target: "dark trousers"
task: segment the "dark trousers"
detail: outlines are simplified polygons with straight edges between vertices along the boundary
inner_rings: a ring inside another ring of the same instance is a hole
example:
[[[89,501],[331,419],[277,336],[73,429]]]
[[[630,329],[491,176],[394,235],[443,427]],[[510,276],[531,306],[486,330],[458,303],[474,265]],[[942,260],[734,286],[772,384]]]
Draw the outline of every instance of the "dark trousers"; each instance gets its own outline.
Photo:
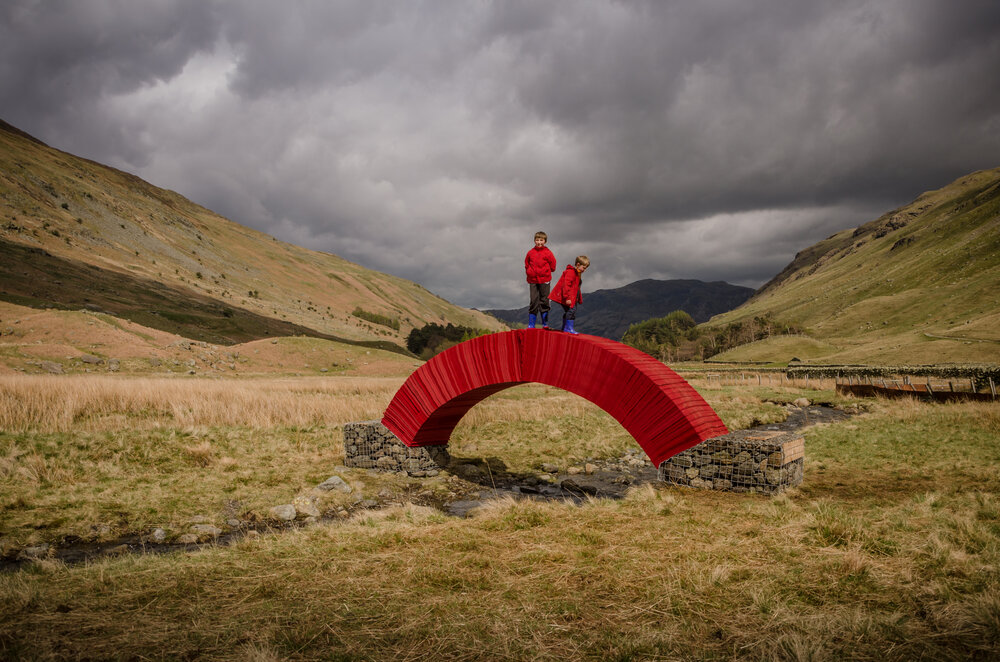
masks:
[[[540,314],[548,313],[550,309],[549,295],[551,283],[529,283],[529,293],[530,297],[529,310],[529,314]]]
[[[563,324],[569,320],[575,320],[576,316],[576,310],[575,306],[571,307],[561,303],[560,304],[563,309]]]

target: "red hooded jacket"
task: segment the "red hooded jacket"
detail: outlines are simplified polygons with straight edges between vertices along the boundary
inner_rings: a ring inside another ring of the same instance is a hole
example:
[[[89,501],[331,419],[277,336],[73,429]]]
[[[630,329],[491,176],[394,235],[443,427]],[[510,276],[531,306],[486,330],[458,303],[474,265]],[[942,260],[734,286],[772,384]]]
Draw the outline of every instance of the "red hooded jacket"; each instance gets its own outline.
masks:
[[[567,301],[571,301],[570,307],[575,307],[577,304],[582,303],[581,282],[581,277],[573,265],[567,265],[557,283],[550,292],[549,297],[550,301],[565,305]]]
[[[552,273],[557,267],[557,262],[552,251],[543,245],[541,248],[533,247],[529,250],[525,258],[525,266],[527,282],[533,284],[550,282]]]

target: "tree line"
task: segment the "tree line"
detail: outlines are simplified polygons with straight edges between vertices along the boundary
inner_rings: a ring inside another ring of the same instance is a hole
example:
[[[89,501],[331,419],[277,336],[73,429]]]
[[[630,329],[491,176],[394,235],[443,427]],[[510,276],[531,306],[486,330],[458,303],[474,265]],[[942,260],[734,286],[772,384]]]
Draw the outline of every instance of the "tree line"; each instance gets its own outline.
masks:
[[[778,335],[801,334],[801,328],[794,324],[776,320],[768,313],[732,323],[721,327],[701,328],[687,312],[677,310],[664,317],[651,319],[631,325],[622,338],[622,342],[666,362],[706,359],[740,345]]]

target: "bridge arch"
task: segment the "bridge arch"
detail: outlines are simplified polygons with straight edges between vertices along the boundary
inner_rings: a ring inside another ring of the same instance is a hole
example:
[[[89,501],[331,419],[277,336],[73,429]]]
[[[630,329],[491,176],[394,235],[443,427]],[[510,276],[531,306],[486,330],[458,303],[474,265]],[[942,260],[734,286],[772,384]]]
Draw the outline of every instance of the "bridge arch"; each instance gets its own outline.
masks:
[[[665,364],[627,345],[599,337],[533,329],[490,334],[469,340],[442,352],[413,372],[395,395],[384,414],[382,423],[410,448],[447,444],[452,432],[465,413],[488,396],[519,384],[540,383],[566,390],[587,399],[616,419],[636,440],[656,467],[664,460],[711,437],[727,434],[728,430],[711,406],[682,378]]]

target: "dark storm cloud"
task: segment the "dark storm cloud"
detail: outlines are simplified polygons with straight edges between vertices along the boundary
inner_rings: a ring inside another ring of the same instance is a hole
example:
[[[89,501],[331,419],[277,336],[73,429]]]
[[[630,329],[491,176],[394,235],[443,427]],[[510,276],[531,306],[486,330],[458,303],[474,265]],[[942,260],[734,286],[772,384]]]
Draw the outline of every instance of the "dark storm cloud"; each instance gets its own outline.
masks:
[[[1000,5],[994,1],[884,0],[808,3],[797,0],[447,2],[7,2],[0,11],[0,116],[58,147],[134,171],[241,222],[310,248],[324,250],[413,279],[459,304],[509,308],[523,303],[520,263],[536,228],[548,230],[561,263],[583,252],[594,260],[587,287],[614,287],[642,277],[695,278],[759,285],[780,270],[798,250],[840,229],[857,225],[971,170],[1000,166],[1000,87],[994,84],[1000,53]]]

